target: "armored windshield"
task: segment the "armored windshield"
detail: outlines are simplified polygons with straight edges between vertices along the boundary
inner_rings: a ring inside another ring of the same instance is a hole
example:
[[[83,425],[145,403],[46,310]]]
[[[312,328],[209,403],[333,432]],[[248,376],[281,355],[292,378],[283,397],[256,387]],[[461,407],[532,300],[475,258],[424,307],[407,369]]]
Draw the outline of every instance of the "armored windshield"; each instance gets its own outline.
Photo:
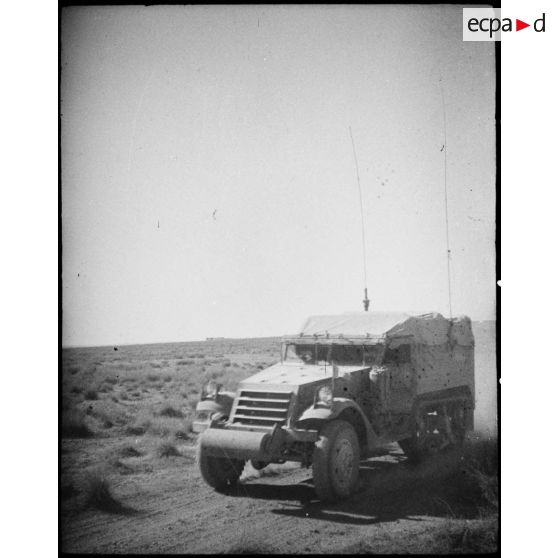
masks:
[[[319,365],[330,364],[360,366],[358,365],[370,366],[377,363],[381,355],[382,347],[378,345],[334,344],[335,345],[286,343],[284,347],[283,357],[285,362],[296,362],[306,364]]]

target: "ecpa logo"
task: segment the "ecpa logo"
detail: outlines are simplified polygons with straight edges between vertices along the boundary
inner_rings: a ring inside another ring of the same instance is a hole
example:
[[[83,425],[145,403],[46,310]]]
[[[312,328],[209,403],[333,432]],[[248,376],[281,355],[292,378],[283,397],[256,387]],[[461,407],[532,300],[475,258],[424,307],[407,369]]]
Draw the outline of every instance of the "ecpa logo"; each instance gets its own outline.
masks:
[[[514,23],[514,18],[501,18],[501,9],[497,8],[463,8],[463,41],[500,41],[503,32],[517,32],[530,27],[536,32],[545,32],[546,14],[544,13],[531,24],[516,18]]]

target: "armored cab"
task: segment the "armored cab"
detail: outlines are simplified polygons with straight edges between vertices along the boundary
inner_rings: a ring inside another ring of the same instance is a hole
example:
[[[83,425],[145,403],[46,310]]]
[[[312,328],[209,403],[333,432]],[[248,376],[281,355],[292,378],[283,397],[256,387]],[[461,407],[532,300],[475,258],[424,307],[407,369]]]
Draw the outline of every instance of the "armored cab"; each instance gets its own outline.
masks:
[[[259,469],[273,462],[298,461],[305,467],[312,466],[316,492],[321,499],[336,499],[348,496],[357,486],[359,461],[381,445],[398,441],[410,458],[416,459],[461,443],[467,431],[473,427],[474,392],[474,342],[469,318],[461,317],[449,320],[436,313],[418,315],[404,313],[365,312],[347,314],[309,317],[298,334],[283,338],[280,362],[240,383],[231,407],[209,419],[209,426],[199,439],[198,460],[203,478],[218,491],[236,482],[247,459]]]

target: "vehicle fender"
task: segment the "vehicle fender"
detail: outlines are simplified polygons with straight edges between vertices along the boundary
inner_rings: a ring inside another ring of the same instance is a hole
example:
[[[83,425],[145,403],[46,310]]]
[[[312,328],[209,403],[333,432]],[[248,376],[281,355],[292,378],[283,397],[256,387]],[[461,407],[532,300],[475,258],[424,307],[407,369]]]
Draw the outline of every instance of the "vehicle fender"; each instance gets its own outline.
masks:
[[[198,402],[196,406],[196,411],[204,411],[223,412],[224,409],[222,404],[214,400],[210,399],[204,400]]]
[[[231,410],[233,401],[233,397],[226,394],[218,394],[216,399],[205,399],[198,402],[196,406],[196,411],[210,411],[222,413],[223,415],[228,416]]]
[[[331,406],[319,406],[313,405],[305,410],[297,421],[297,427],[303,427],[307,426],[319,429],[319,424],[331,421],[337,419],[341,419],[351,423],[355,426],[359,440],[365,451],[374,448],[377,444],[378,437],[364,413],[354,400],[346,398],[334,398]]]

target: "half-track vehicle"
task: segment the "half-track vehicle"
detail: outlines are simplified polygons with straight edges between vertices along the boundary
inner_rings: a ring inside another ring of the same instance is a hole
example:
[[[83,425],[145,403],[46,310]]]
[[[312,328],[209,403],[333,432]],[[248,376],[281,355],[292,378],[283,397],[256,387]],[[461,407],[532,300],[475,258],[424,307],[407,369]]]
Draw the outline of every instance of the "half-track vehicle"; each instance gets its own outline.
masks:
[[[259,470],[272,462],[299,461],[303,467],[312,467],[315,492],[321,500],[335,500],[347,497],[358,487],[359,461],[371,455],[378,447],[397,441],[410,459],[416,460],[462,443],[468,430],[473,428],[474,392],[474,343],[470,319],[466,317],[447,319],[436,313],[418,315],[382,312],[358,313],[309,317],[298,335],[283,337],[280,362],[240,382],[231,406],[221,405],[213,416],[208,416],[208,426],[199,438],[197,459],[203,479],[216,490],[223,491],[237,482],[247,460]],[[206,390],[203,402],[218,397],[218,385]]]

